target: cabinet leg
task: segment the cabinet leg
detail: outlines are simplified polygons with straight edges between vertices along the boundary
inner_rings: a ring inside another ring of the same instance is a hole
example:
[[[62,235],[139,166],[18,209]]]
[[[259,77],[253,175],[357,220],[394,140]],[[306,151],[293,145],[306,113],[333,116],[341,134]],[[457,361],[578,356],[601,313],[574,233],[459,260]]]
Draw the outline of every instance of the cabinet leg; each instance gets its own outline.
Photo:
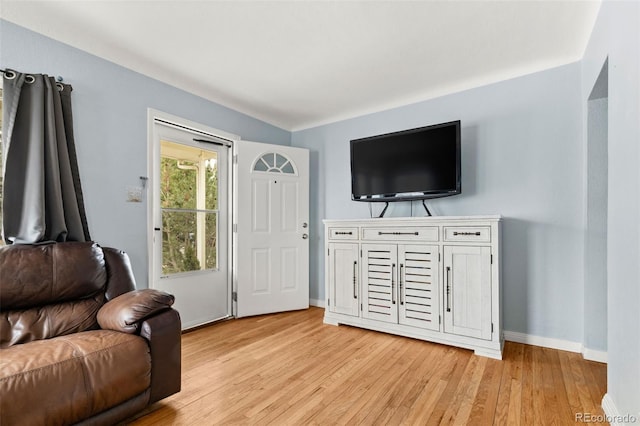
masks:
[[[339,325],[338,321],[336,319],[324,317],[324,324],[332,325],[337,326]]]
[[[474,354],[478,356],[482,356],[494,359],[501,360],[502,360],[502,351],[498,350],[484,349],[476,349],[475,351],[474,349]]]

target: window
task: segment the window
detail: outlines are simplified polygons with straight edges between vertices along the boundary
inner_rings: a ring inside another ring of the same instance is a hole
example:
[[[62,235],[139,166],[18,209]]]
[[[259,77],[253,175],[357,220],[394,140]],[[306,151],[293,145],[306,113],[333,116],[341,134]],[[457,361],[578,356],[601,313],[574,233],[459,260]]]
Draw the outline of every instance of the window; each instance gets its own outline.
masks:
[[[273,153],[267,153],[257,159],[252,170],[255,172],[281,173],[286,174],[296,174],[293,164],[290,160],[281,154]]]
[[[166,141],[161,141],[160,199],[162,215],[162,275],[210,269],[217,269],[217,253],[218,191],[218,178],[217,153]]]

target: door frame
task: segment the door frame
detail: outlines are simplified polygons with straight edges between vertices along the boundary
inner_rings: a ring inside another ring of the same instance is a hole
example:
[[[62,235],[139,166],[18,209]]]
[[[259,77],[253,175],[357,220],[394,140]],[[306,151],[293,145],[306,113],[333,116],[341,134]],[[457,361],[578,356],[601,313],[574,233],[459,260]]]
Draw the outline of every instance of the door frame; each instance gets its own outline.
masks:
[[[198,135],[224,140],[229,143],[227,177],[227,187],[228,199],[226,212],[228,216],[227,225],[228,238],[227,251],[227,275],[226,279],[229,299],[227,317],[235,316],[235,306],[232,302],[233,282],[233,267],[235,260],[235,247],[233,230],[235,197],[234,188],[234,163],[235,143],[241,139],[238,135],[233,134],[154,109],[148,107],[147,114],[147,176],[140,176],[142,186],[146,189],[147,203],[147,259],[149,283],[148,287],[153,288],[155,280],[159,278],[155,267],[157,260],[151,257],[154,252],[154,239],[155,235],[154,220],[155,187],[152,179],[154,175],[154,162],[160,157],[160,144],[156,142],[155,125],[159,124],[185,131]]]

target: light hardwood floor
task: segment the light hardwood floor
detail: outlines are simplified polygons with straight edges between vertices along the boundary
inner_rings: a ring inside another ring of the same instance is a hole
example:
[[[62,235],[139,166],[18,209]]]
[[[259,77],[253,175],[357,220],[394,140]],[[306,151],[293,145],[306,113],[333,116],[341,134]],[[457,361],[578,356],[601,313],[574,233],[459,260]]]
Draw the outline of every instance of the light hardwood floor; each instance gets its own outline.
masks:
[[[397,424],[416,425],[439,424],[499,425],[575,424],[576,413],[603,415],[600,402],[606,390],[606,365],[583,360],[580,354],[506,342],[503,361],[476,356],[470,351],[351,327],[322,324],[323,309],[313,309],[228,321],[183,334],[182,392],[153,405],[147,414],[133,421],[133,425],[296,424]]]

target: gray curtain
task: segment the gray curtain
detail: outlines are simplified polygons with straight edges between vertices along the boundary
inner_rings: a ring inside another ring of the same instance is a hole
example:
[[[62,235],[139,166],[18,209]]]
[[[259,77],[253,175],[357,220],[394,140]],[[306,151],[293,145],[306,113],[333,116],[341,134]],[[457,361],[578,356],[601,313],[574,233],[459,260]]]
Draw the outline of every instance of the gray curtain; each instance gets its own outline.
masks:
[[[73,88],[69,85],[57,83],[53,77],[40,74],[27,74],[6,70],[3,79],[3,137],[4,183],[2,205],[4,239],[8,243],[26,244],[48,241],[90,241],[79,177],[73,134],[70,94]]]

